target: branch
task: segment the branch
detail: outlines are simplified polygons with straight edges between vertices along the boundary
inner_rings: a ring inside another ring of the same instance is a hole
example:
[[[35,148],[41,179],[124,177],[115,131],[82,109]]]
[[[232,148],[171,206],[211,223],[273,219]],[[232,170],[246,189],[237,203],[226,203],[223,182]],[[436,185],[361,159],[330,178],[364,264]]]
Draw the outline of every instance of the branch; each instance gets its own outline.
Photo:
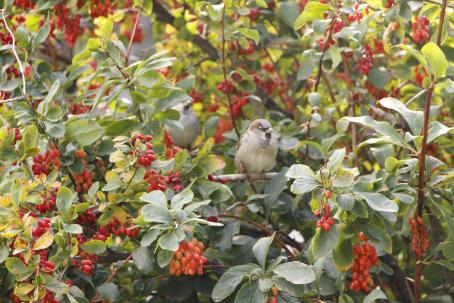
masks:
[[[22,87],[23,95],[27,97],[26,88],[26,84],[23,66],[17,53],[16,48],[16,42],[15,37],[12,31],[8,25],[5,14],[5,9],[2,9],[1,11],[3,22],[8,32],[11,36],[12,40],[12,49],[11,47],[14,56],[18,64],[22,79]]]
[[[129,42],[126,56],[125,61],[126,61],[126,65],[128,65],[130,55],[132,48],[133,40],[135,36],[138,25],[143,7],[143,2],[138,12],[137,13],[136,18],[132,32]]]
[[[318,91],[318,87],[320,82],[323,71],[323,59],[327,50],[329,47],[329,42],[332,38],[332,35],[334,26],[333,26],[335,21],[337,17],[337,15],[335,15],[331,20],[329,26],[329,31],[327,36],[324,40],[324,45],[321,56],[319,60],[318,68],[318,72],[314,86],[314,91],[316,92]]]
[[[226,214],[222,214],[217,217],[224,218],[229,218],[245,222],[264,232],[269,236],[273,235],[276,232],[276,236],[275,237],[276,241],[279,245],[282,248],[286,251],[293,260],[298,260],[298,254],[288,248],[286,244],[280,237],[281,233],[279,231],[275,231],[255,221],[237,216],[233,215]]]
[[[427,149],[428,127],[430,116],[430,108],[432,96],[435,86],[435,79],[433,75],[431,77],[431,83],[428,89],[426,96],[424,110],[424,114],[423,127],[421,133],[422,138],[421,149],[419,156],[419,164],[418,187],[418,202],[415,217],[422,217],[424,208],[425,192],[426,183],[425,176],[425,168]],[[416,256],[416,261],[414,289],[415,301],[417,303],[421,303],[421,290],[422,264],[420,261],[420,257]],[[447,4],[447,0],[443,0],[438,24],[436,44],[440,46]]]
[[[389,276],[392,282],[391,286],[395,295],[399,297],[399,301],[407,303],[413,303],[414,299],[412,291],[406,277],[404,273],[399,266],[399,265],[393,256],[389,254],[387,254],[380,257],[381,260],[393,270],[393,273]]]
[[[264,174],[259,173],[239,174],[214,175],[213,175],[209,178],[213,181],[241,181],[248,180],[248,178],[252,179],[253,180],[267,180],[271,179],[280,173],[274,172],[269,172],[267,173],[262,173]]]
[[[132,258],[132,254],[131,254],[125,259],[124,260],[123,264],[114,269],[111,274],[104,283],[108,283],[112,282],[122,265],[126,263]],[[99,293],[96,293],[96,294],[91,301],[91,303],[94,303],[100,300],[100,296]]]
[[[190,35],[190,40],[200,48],[204,52],[209,55],[209,59],[215,61],[219,59],[218,50],[208,41],[200,36],[196,35]],[[174,26],[175,17],[167,11],[167,9],[163,6],[156,0],[153,0],[153,11],[155,14],[158,21]]]
[[[221,25],[221,36],[222,42],[221,40],[222,62],[222,66],[224,78],[225,86],[225,92],[227,96],[232,124],[236,133],[238,137],[239,140],[240,137],[240,133],[236,124],[235,119],[233,115],[233,105],[231,97],[230,87],[230,83],[227,76],[226,64],[225,55],[225,26],[224,28],[225,22],[225,8],[224,6],[222,10]]]

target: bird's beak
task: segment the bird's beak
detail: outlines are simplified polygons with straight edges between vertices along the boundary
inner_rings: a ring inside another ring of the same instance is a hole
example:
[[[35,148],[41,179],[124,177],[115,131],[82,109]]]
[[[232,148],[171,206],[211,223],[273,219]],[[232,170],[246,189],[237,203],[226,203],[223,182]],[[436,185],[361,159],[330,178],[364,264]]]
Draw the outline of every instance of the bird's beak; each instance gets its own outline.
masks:
[[[274,131],[273,130],[272,128],[268,128],[265,132],[265,133],[270,134]]]

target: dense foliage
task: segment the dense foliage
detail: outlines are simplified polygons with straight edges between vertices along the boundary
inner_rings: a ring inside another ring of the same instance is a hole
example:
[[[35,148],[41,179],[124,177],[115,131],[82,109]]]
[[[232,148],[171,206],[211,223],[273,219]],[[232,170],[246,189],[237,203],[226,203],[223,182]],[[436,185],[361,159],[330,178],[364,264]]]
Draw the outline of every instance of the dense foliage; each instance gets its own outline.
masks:
[[[86,0],[2,0],[0,30],[0,124],[0,302],[233,302],[237,303],[350,302],[454,302],[454,250],[452,96],[454,89],[454,22],[453,5],[446,0],[415,1],[399,0],[254,0]],[[275,172],[256,175],[239,174],[233,160],[239,136],[255,118],[268,118],[280,140]],[[190,98],[200,126],[200,134],[192,145],[179,143],[179,133],[189,127],[179,119]]]

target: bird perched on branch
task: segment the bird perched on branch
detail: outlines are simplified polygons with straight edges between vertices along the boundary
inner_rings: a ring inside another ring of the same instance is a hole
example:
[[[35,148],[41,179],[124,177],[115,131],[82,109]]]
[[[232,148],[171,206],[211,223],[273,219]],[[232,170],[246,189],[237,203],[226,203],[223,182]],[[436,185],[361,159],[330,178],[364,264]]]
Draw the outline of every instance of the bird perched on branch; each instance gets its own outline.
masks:
[[[166,130],[168,131],[174,142],[178,146],[184,148],[190,147],[194,142],[199,134],[201,130],[199,121],[193,110],[193,104],[192,99],[188,99],[182,103],[180,103],[173,107],[173,109],[179,111],[180,117],[178,121],[181,127],[174,127],[166,126]]]
[[[245,173],[262,173],[271,170],[276,164],[276,159],[278,151],[278,141],[276,136],[269,121],[265,119],[257,119],[251,123],[247,130],[243,133],[239,141],[237,151],[235,157],[235,165],[240,172]]]

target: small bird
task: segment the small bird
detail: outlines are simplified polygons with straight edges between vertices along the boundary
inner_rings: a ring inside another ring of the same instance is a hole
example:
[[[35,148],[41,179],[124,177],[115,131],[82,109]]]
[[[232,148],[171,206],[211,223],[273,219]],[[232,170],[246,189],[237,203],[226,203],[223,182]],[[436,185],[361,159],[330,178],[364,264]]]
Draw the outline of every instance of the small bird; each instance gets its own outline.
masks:
[[[172,108],[176,110],[180,113],[180,117],[178,121],[182,128],[176,127],[172,127],[166,126],[166,130],[168,131],[174,142],[178,146],[184,148],[190,147],[200,133],[201,129],[200,124],[197,117],[194,112],[192,106],[193,105],[192,98],[176,105]]]
[[[247,130],[243,134],[239,140],[238,147],[235,157],[235,165],[241,173],[262,173],[271,170],[276,164],[276,159],[278,151],[278,141],[276,136],[269,121],[265,119],[257,119],[251,123]]]

